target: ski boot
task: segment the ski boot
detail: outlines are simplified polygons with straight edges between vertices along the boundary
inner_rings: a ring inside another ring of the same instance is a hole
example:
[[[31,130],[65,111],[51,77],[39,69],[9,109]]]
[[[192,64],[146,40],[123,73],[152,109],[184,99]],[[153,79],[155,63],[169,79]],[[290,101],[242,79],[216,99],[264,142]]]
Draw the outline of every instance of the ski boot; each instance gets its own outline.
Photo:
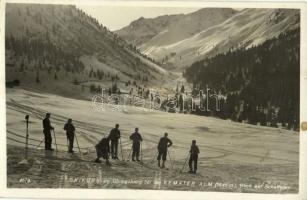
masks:
[[[161,168],[163,168],[161,169],[165,168],[165,161],[163,159],[162,164]]]

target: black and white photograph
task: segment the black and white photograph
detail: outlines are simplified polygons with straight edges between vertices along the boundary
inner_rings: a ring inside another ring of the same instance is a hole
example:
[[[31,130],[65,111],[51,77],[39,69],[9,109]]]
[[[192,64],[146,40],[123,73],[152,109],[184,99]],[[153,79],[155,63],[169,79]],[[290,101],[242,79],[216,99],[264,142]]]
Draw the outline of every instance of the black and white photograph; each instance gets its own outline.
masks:
[[[297,7],[237,7],[175,6],[153,6],[133,5],[55,4],[43,3],[5,3],[4,35],[5,85],[6,187],[10,189],[56,189],[93,189],[175,191],[268,194],[299,194],[300,154],[300,110],[301,24],[301,9]]]

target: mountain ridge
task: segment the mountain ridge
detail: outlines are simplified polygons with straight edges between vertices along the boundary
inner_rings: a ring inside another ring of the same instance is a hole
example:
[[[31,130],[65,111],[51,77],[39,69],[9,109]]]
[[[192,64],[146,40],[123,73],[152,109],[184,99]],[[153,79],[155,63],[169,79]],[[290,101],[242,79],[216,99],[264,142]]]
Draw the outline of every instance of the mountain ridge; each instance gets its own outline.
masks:
[[[171,64],[175,70],[188,67],[195,61],[221,53],[228,51],[230,49],[241,48],[242,46],[248,48],[262,43],[266,40],[276,37],[283,32],[294,29],[298,26],[300,18],[299,14],[299,10],[291,9],[244,9],[239,11],[231,9],[229,10],[224,10],[220,8],[205,8],[189,14],[183,15],[184,17],[193,19],[193,24],[189,24],[184,26],[178,26],[174,25],[166,27],[150,38],[144,41],[135,41],[133,36],[139,33],[142,29],[135,30],[130,25],[122,29],[115,32],[127,40],[127,42],[137,46],[141,52],[152,57],[166,66]],[[194,26],[193,31],[189,34],[185,34],[186,38],[169,38],[170,32],[181,34],[179,30],[186,31],[191,30],[188,26]],[[201,18],[195,17],[195,14],[209,16],[204,20],[209,22],[207,27],[197,26]],[[156,19],[158,22],[158,17],[153,19],[142,19],[143,29],[147,23],[152,23]],[[217,19],[213,18],[217,15],[225,16]],[[130,32],[130,36],[125,36]],[[211,21],[214,19],[217,21]]]

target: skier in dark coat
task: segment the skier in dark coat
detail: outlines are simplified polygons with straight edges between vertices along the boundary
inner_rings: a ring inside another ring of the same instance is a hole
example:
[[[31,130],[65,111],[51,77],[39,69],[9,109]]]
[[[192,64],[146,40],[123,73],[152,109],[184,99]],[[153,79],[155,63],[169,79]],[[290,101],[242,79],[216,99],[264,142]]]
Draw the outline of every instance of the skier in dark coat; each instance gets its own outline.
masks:
[[[192,140],[192,144],[191,146],[190,153],[189,166],[190,170],[189,173],[193,173],[196,174],[197,168],[198,155],[200,152],[198,146],[196,144],[196,140]],[[193,167],[192,162],[193,164],[194,162],[194,170]]]
[[[69,142],[69,147],[68,151],[69,153],[73,153],[74,152],[73,150],[73,146],[75,134],[75,128],[73,124],[72,123],[72,119],[68,119],[68,122],[65,124],[64,129],[66,132],[67,139]]]
[[[52,127],[49,119],[50,117],[50,113],[46,113],[46,116],[44,120],[43,121],[43,129],[45,144],[45,150],[49,150],[53,151],[55,149],[51,148],[52,141],[51,130],[54,130],[54,127]]]
[[[158,156],[157,158],[158,162],[158,166],[162,168],[166,167],[165,166],[165,163],[167,155],[167,148],[171,146],[172,146],[172,142],[168,137],[168,133],[166,133],[165,132],[164,137],[161,138],[158,145]],[[162,166],[160,166],[160,162],[162,156]]]
[[[139,159],[140,147],[140,142],[142,142],[142,138],[139,132],[137,131],[140,129],[136,128],[135,127],[135,131],[130,137],[130,138],[133,142],[132,147],[133,151],[132,156],[132,161],[135,161],[135,157],[137,162],[141,161]]]
[[[112,159],[118,159],[118,153],[117,155],[118,149],[118,142],[120,138],[120,135],[119,124],[116,124],[115,128],[112,129],[108,137],[108,138],[111,142],[111,151]]]
[[[97,155],[97,158],[95,160],[96,163],[101,163],[101,161],[99,160],[101,157],[106,160],[106,165],[111,165],[109,161],[110,148],[109,145],[109,138],[107,137],[103,137],[105,138],[102,138],[100,142],[95,146]]]

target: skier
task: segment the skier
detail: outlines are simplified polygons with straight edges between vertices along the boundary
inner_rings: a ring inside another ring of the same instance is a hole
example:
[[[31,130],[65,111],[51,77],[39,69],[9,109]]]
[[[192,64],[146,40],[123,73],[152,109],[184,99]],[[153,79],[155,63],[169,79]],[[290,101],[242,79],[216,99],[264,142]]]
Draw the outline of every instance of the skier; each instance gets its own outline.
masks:
[[[111,151],[112,159],[118,159],[118,154],[117,156],[118,148],[118,140],[120,139],[120,135],[119,124],[117,124],[116,123],[115,128],[112,129],[110,133],[108,138],[111,142]]]
[[[166,133],[165,132],[164,137],[160,138],[160,140],[158,146],[158,158],[157,156],[158,163],[158,167],[165,168],[165,163],[167,155],[167,148],[171,146],[172,145],[172,141],[168,138],[168,133]],[[162,166],[160,166],[160,162],[162,156]]]
[[[75,133],[75,128],[73,124],[72,123],[72,119],[68,119],[67,123],[65,124],[64,129],[66,132],[67,139],[69,142],[69,147],[68,152],[70,153],[74,153],[73,148],[74,139]]]
[[[110,148],[109,145],[109,138],[107,137],[102,138],[101,140],[95,147],[97,155],[97,158],[95,160],[96,163],[101,163],[101,161],[99,160],[101,157],[106,160],[106,165],[110,166],[112,164],[109,161]]]
[[[132,156],[132,161],[135,161],[134,157],[135,159],[136,157],[136,161],[140,162],[139,158],[140,148],[140,142],[142,142],[142,138],[139,132],[138,133],[139,129],[137,128],[135,128],[135,132],[130,136],[130,138],[133,142],[132,147],[133,151]]]
[[[196,140],[192,140],[192,144],[191,147],[190,152],[189,167],[190,169],[189,173],[192,173],[196,174],[197,168],[198,155],[200,152],[198,146],[196,144]],[[194,161],[194,170],[192,164]]]
[[[55,149],[51,148],[52,141],[51,130],[54,130],[54,127],[52,127],[49,119],[50,117],[50,113],[46,113],[45,119],[43,121],[43,130],[45,142],[45,150],[49,150],[52,151]]]

